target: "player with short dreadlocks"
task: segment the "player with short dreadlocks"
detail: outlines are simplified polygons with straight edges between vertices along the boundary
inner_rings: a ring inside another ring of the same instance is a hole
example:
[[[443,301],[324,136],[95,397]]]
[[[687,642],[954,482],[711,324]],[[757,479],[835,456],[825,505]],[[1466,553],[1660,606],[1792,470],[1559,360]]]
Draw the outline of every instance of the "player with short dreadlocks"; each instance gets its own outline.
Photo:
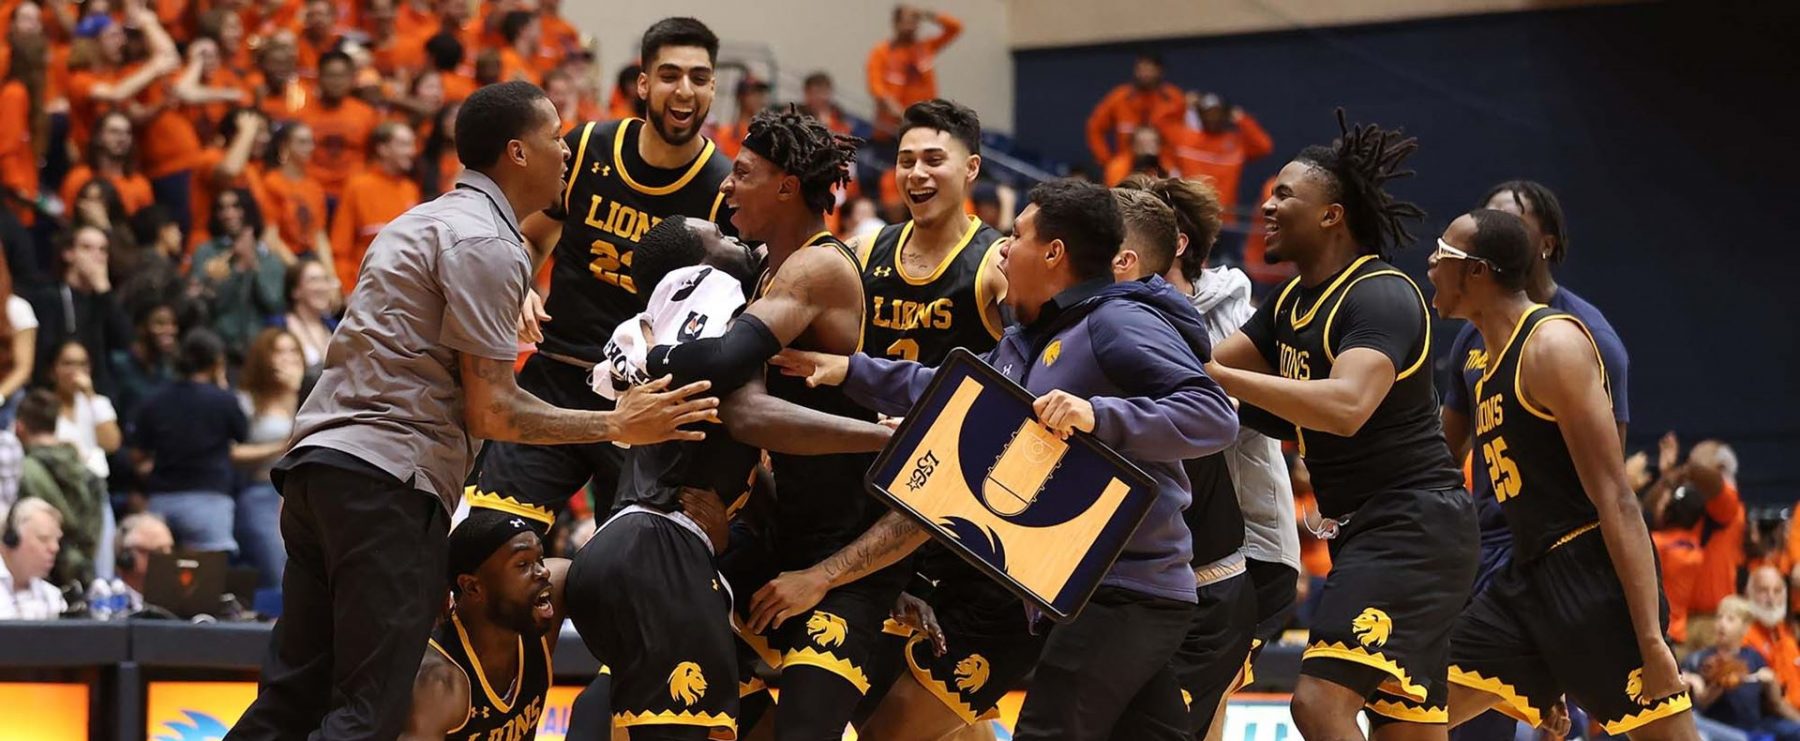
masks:
[[[1414,174],[1401,168],[1417,141],[1376,125],[1349,126],[1339,110],[1340,137],[1330,145],[1308,147],[1280,171],[1271,197],[1262,205],[1269,257],[1294,262],[1299,272],[1234,335],[1218,345],[1207,371],[1242,404],[1244,422],[1271,434],[1295,440],[1312,476],[1320,511],[1302,518],[1318,537],[1332,539],[1333,564],[1313,620],[1292,710],[1302,736],[1314,739],[1361,739],[1357,711],[1368,708],[1377,738],[1445,737],[1449,629],[1468,598],[1477,563],[1475,514],[1444,440],[1430,368],[1430,323],[1424,298],[1414,282],[1383,259],[1412,240],[1405,225],[1424,216],[1416,205],[1397,200],[1385,190],[1388,182]]]
[[[769,396],[836,417],[872,421],[874,415],[851,401],[836,387],[809,388],[803,379],[769,372],[763,397],[762,365],[784,346],[849,356],[860,349],[866,303],[855,253],[826,230],[823,217],[835,201],[831,189],[845,181],[858,141],[831,132],[820,122],[791,108],[759,114],[749,125],[743,145],[721,190],[741,236],[768,245],[767,265],[750,305],[721,337],[652,348],[646,356],[649,375],[713,380],[720,387],[744,384],[720,409],[731,436],[750,443],[770,421],[751,404]],[[775,719],[776,739],[838,738],[869,683],[867,666],[883,624],[910,570],[902,563],[825,593],[811,609],[778,615],[742,635],[767,662],[781,666],[781,701]],[[887,510],[878,500],[860,494],[862,477],[884,440],[845,436],[835,450],[783,451],[767,445],[779,489],[769,541],[776,568],[795,572],[815,565],[858,537]],[[757,583],[737,583],[739,597],[752,593],[764,599]]]

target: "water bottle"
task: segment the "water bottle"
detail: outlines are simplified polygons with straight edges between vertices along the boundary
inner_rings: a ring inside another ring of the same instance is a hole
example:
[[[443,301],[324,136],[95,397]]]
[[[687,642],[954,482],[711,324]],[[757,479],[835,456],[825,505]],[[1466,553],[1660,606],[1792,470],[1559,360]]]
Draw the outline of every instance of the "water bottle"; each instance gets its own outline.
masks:
[[[113,615],[114,600],[111,586],[106,579],[95,579],[89,589],[86,596],[91,618],[97,620],[110,620]]]
[[[114,618],[123,618],[129,616],[133,611],[129,590],[121,579],[115,577],[109,581],[109,588],[112,594],[112,614]]]

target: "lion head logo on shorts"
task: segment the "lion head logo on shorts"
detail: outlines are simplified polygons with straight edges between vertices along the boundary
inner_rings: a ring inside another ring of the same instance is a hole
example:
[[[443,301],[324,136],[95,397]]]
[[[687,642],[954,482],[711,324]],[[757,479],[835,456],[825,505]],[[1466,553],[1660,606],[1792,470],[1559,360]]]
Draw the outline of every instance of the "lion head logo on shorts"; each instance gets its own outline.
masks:
[[[700,666],[694,662],[681,662],[674,669],[668,679],[670,698],[686,706],[692,706],[704,696],[708,686]]]
[[[989,662],[982,656],[978,654],[971,654],[956,663],[955,668],[955,684],[958,689],[964,692],[978,692],[988,681],[990,670]]]
[[[1639,704],[1646,706],[1650,704],[1650,698],[1644,697],[1643,678],[1643,671],[1641,667],[1631,671],[1627,677],[1625,687],[1625,694]]]
[[[1358,641],[1364,646],[1378,648],[1384,646],[1391,634],[1393,626],[1390,617],[1380,609],[1370,607],[1363,610],[1351,623]]]
[[[830,648],[842,645],[846,639],[847,631],[847,623],[840,617],[826,612],[816,611],[806,620],[806,631],[810,638],[822,648]]]

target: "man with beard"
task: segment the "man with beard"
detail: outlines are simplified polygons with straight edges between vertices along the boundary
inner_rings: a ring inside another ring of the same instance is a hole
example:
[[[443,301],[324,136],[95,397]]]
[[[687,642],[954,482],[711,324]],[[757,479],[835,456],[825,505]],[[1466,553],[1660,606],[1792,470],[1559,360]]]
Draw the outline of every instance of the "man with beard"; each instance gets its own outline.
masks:
[[[542,539],[528,521],[514,514],[488,510],[472,512],[449,536],[449,577],[455,602],[448,617],[434,630],[414,683],[410,719],[402,740],[491,737],[521,739],[535,734],[551,681],[551,658],[563,615],[562,589],[570,561],[562,559],[545,560]]]
[[[1789,620],[1788,583],[1776,567],[1764,565],[1752,570],[1745,590],[1751,603],[1753,620],[1746,633],[1745,644],[1758,652],[1775,672],[1783,689],[1785,701],[1800,709],[1800,643],[1796,639],[1795,631]]]
[[[574,156],[567,169],[565,191],[552,208],[524,219],[521,229],[533,247],[533,274],[556,249],[548,304],[528,293],[521,317],[521,339],[539,344],[518,375],[519,386],[546,401],[570,408],[606,410],[613,404],[589,390],[588,373],[601,359],[612,329],[641,310],[653,286],[638,286],[631,269],[635,245],[664,217],[679,215],[720,223],[729,233],[729,211],[718,189],[732,165],[700,131],[715,94],[714,64],[720,42],[700,20],[669,17],[649,27],[641,42],[643,70],[636,79],[640,96],[648,100],[648,120],[628,119],[611,123],[590,122],[574,128],[564,139]],[[471,494],[471,506],[505,510],[534,521],[544,531],[570,497],[592,478],[600,512],[608,511],[622,464],[623,449],[609,444],[545,446],[497,443],[488,447]]]

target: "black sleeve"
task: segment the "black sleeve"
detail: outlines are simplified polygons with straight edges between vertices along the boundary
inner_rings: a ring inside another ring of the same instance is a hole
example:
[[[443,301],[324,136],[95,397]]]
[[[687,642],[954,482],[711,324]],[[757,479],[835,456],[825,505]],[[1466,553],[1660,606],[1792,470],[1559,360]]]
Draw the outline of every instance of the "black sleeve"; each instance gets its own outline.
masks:
[[[749,380],[783,347],[769,329],[753,315],[741,314],[722,336],[691,341],[675,346],[657,346],[647,352],[646,370],[653,379],[673,373],[677,385],[708,379],[713,383],[712,394],[725,395]]]
[[[1272,297],[1265,300],[1242,326],[1241,330],[1264,358],[1273,367],[1277,366],[1277,353],[1275,349],[1274,326],[1277,300]]]
[[[1341,355],[1352,348],[1370,348],[1382,353],[1390,359],[1397,373],[1411,366],[1421,350],[1427,319],[1420,294],[1410,281],[1401,276],[1381,276],[1356,284],[1343,299],[1337,310],[1333,330],[1339,337],[1326,339],[1335,355]]]

